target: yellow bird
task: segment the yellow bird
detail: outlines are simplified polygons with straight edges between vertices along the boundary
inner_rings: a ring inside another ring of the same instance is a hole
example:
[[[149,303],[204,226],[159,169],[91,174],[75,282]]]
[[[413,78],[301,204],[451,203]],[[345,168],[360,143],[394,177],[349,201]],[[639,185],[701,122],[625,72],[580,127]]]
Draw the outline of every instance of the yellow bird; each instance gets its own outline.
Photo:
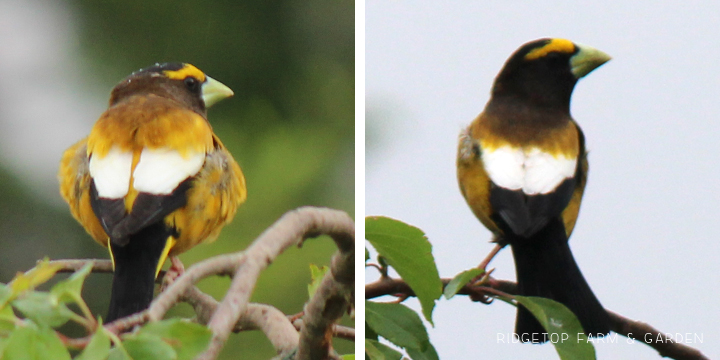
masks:
[[[460,135],[457,162],[457,174],[461,192],[475,215],[502,243],[510,245],[515,262],[519,295],[545,297],[562,303],[576,315],[587,335],[596,336],[608,334],[611,320],[584,278],[571,252],[568,241],[576,222],[587,178],[588,164],[583,133],[570,114],[570,99],[577,81],[611,59],[608,55],[591,47],[578,45],[566,39],[539,39],[525,44],[512,54],[496,78],[491,91],[491,97],[484,110]],[[530,312],[518,305],[515,334],[524,342],[546,342],[546,331]]]
[[[67,149],[63,155],[58,175],[61,195],[69,205],[72,214],[95,240],[109,249],[114,269],[110,306],[106,323],[146,309],[152,300],[155,280],[166,259],[177,255],[202,242],[215,240],[223,226],[231,221],[238,206],[246,200],[245,179],[239,166],[212,130],[206,115],[206,109],[221,100],[234,94],[228,87],[206,75],[193,65],[182,63],[164,63],[134,72],[112,89],[108,108],[100,117],[87,137]]]

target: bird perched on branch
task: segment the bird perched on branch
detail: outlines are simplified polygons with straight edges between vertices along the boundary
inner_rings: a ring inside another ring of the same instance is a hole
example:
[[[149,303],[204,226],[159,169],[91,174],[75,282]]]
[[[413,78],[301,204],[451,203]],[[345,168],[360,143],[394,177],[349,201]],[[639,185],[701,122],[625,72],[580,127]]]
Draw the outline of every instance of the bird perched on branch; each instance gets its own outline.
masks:
[[[165,63],[139,70],[122,81],[112,90],[108,109],[101,115],[88,136],[65,151],[60,164],[59,175],[61,195],[69,205],[72,214],[95,240],[109,249],[114,269],[110,306],[106,321],[111,321],[146,309],[152,300],[155,280],[166,259],[171,256],[175,271],[180,263],[175,256],[204,241],[214,241],[223,226],[231,220],[237,208],[246,198],[245,180],[239,166],[212,130],[206,116],[206,109],[221,100],[234,94],[228,87],[206,75],[193,65],[181,63]]]
[[[587,334],[596,335],[609,333],[609,317],[582,275],[569,248],[568,239],[576,222],[587,177],[588,165],[583,132],[570,115],[570,97],[577,81],[610,59],[604,52],[563,39],[541,39],[524,44],[507,61],[495,80],[490,99],[482,113],[460,134],[457,162],[457,174],[461,191],[475,215],[495,236],[498,241],[511,247],[515,263],[519,295],[550,298],[565,305],[576,315]],[[545,342],[544,329],[526,308],[518,306],[515,334],[524,342]]]

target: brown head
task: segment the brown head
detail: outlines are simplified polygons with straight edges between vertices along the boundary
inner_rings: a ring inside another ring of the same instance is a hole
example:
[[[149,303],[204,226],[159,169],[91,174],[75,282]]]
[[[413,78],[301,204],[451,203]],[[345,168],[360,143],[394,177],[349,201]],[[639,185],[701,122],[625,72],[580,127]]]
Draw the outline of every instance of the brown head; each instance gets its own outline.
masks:
[[[113,88],[110,99],[110,107],[132,96],[139,95],[154,95],[166,98],[176,102],[183,106],[192,110],[205,117],[206,109],[218,101],[233,95],[232,91],[228,87],[206,75],[193,65],[184,63],[162,63],[136,71],[126,78]]]

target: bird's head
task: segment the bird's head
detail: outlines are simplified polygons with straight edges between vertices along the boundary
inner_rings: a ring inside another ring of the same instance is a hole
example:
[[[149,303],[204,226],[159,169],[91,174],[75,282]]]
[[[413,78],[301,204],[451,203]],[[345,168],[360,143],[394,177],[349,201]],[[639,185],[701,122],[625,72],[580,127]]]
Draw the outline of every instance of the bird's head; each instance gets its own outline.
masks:
[[[182,63],[162,63],[136,71],[115,86],[111,93],[110,106],[115,104],[131,96],[151,94],[167,98],[177,102],[199,113],[204,115],[209,107],[221,100],[233,95],[233,91],[223,84],[206,75],[196,67],[190,64]]]
[[[542,106],[560,106],[569,107],[570,98],[575,85],[578,80],[611,59],[609,55],[592,47],[576,44],[568,40],[555,38],[545,38],[526,43],[512,54],[495,80],[492,92],[493,97],[512,96]]]

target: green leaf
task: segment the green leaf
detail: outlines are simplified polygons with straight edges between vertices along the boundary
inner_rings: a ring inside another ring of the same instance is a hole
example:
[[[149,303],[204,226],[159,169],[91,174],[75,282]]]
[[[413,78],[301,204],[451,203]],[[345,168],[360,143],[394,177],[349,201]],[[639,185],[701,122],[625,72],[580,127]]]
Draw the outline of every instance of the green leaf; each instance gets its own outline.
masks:
[[[468,270],[464,271],[454,277],[447,285],[444,290],[444,295],[446,299],[450,299],[464,286],[471,280],[480,275],[484,273],[484,270],[475,268]]]
[[[88,344],[85,348],[74,360],[104,360],[108,358],[110,351],[111,342],[109,337],[102,327],[102,324],[99,324],[98,328]]]
[[[75,272],[67,279],[59,282],[52,287],[50,291],[54,296],[58,297],[58,300],[65,303],[71,303],[69,302],[79,303],[83,301],[81,294],[84,281],[87,276],[91,271],[93,266],[93,262],[89,262],[79,270]]]
[[[311,276],[312,282],[308,285],[308,289],[309,297],[312,298],[323,279],[325,275],[329,270],[329,267],[325,266],[319,268],[314,264],[310,264]]]
[[[429,341],[428,342],[425,351],[421,351],[417,349],[406,348],[406,350],[411,359],[416,360],[439,360],[439,357],[435,349]]]
[[[39,325],[46,325],[50,327],[57,327],[66,323],[74,314],[67,306],[62,303],[58,302],[56,297],[46,292],[30,292],[11,302],[11,304],[26,317],[32,320]]]
[[[365,262],[366,262],[370,259],[370,255],[368,250],[366,246],[365,249]]]
[[[5,360],[26,359],[35,359],[37,358],[36,354],[37,350],[34,346],[35,345],[34,341],[36,336],[36,332],[34,328],[25,326],[21,326],[11,333],[4,344],[4,350],[0,357]]]
[[[381,343],[370,339],[365,339],[365,352],[368,357],[372,360],[399,360],[403,357],[401,353]]]
[[[177,355],[177,360],[189,360],[193,359],[200,353],[206,349],[212,336],[212,332],[207,327],[180,319],[175,318],[146,324],[138,333],[140,335],[150,335],[159,337],[173,348]]]
[[[15,326],[13,322],[6,321],[4,320],[0,320],[0,338],[2,338],[8,336],[10,332],[12,332],[15,328]]]
[[[65,346],[52,328],[48,327],[41,327],[38,333],[39,350],[40,359],[55,360],[70,360],[71,358],[69,353]]]
[[[0,308],[0,336],[7,333],[11,332],[15,327],[15,322],[19,319],[15,315],[13,311],[11,306],[8,306]]]
[[[14,278],[9,285],[12,291],[13,296],[16,296],[25,291],[33,289],[39,285],[44,283],[53,277],[63,266],[59,264],[50,264],[48,259],[46,258],[39,263],[36,267],[24,273],[18,273]]]
[[[367,339],[378,340],[378,334],[369,326],[367,322],[365,322],[365,338]]]
[[[565,305],[550,299],[539,297],[525,297],[516,295],[514,297],[519,303],[527,308],[538,320],[548,333],[548,338],[555,348],[562,360],[596,360],[595,350],[585,334],[580,323],[575,316]]]
[[[10,321],[14,322],[17,318],[14,314],[14,313],[11,306],[8,306],[0,308],[0,321],[4,320],[5,321]]]
[[[442,294],[442,284],[432,253],[432,246],[428,241],[423,232],[417,228],[396,220],[385,217],[366,217],[366,238],[378,252],[397,272],[410,287],[418,298],[422,307],[425,318],[432,324],[432,312],[436,301]]]
[[[346,354],[341,356],[341,359],[346,360],[353,360],[355,359],[355,355],[353,354]]]
[[[0,360],[1,358],[2,360],[5,349],[5,348],[8,342],[6,337],[0,337]]]
[[[107,360],[133,360],[127,353],[123,348],[116,347],[111,349],[108,356]]]
[[[123,343],[124,348],[133,360],[174,360],[179,358],[172,346],[166,342],[159,336],[146,333],[139,333],[131,336],[124,340]]]
[[[11,299],[12,295],[12,291],[10,287],[4,284],[0,283],[0,308],[4,308],[8,301]]]
[[[366,323],[379,335],[396,345],[403,348],[414,348],[424,351],[429,343],[428,335],[426,329],[417,313],[404,305],[400,304],[379,303],[367,301],[365,302],[366,316]]]
[[[31,323],[26,326],[20,326],[16,328],[8,338],[3,352],[1,358],[4,360],[70,360],[70,355],[60,340],[51,328],[46,328],[40,329]]]

